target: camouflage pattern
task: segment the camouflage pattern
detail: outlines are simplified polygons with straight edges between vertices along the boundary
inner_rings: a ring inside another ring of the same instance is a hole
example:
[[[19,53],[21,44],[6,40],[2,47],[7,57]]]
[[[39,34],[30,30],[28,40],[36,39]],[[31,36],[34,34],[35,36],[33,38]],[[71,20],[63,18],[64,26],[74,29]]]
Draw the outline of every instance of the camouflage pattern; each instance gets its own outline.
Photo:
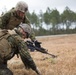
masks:
[[[3,59],[11,53],[11,46],[8,41],[4,38],[1,40],[0,41],[0,55],[2,59],[3,60],[5,60]]]
[[[25,45],[27,43],[21,42],[22,44],[19,45],[21,46],[19,52],[19,53],[24,64],[26,68],[33,68],[31,69],[36,70],[36,66],[33,60],[32,60],[30,55],[27,50],[28,50],[26,45],[26,48]],[[26,51],[25,52],[25,50],[26,50]]]
[[[30,21],[28,19],[26,15],[25,15],[24,19],[21,19],[16,13],[16,12],[15,8],[12,8],[12,9],[2,16],[1,15],[0,22],[0,28],[3,29],[12,29],[18,26],[19,26],[20,23],[23,22],[21,23],[25,23],[29,25],[30,25]],[[30,37],[33,41],[35,38],[35,34],[32,30]]]
[[[27,3],[23,1],[19,1],[16,5],[15,9],[20,11],[24,13],[25,12],[27,12],[28,8],[28,7]]]
[[[6,68],[3,66],[5,68],[1,69],[0,70],[0,75],[13,75],[12,71],[7,68]]]
[[[26,33],[31,34],[31,27],[28,25],[24,23],[22,23],[18,26],[20,27],[25,31],[23,32],[28,32]]]
[[[31,56],[30,55],[28,51],[28,49],[25,42],[23,40],[18,34],[12,34],[11,36],[8,32],[6,35],[2,36],[3,38],[1,38],[1,41],[3,41],[2,44],[3,44],[3,46],[2,45],[0,45],[0,75],[7,75],[8,74],[8,75],[13,75],[12,72],[7,68],[7,61],[10,60],[15,54],[20,54],[20,56],[26,68],[27,67],[27,68],[31,68],[31,69],[36,70],[36,66]],[[4,42],[4,39],[8,41],[6,43]],[[5,52],[6,54],[2,53]],[[3,43],[5,43],[4,45]],[[9,44],[8,46],[7,44]],[[5,45],[5,47],[3,47]],[[1,52],[2,50],[3,52]],[[1,67],[2,65],[3,67]],[[10,47],[12,47],[10,48]],[[8,36],[7,35],[8,35]],[[3,39],[3,40],[2,40]],[[1,43],[1,42],[0,42]],[[2,47],[1,47],[2,46]],[[3,50],[4,50],[4,51]],[[10,51],[10,52],[9,52]],[[6,66],[5,65],[6,65]],[[7,74],[6,73],[7,73]]]
[[[30,23],[26,15],[25,15],[24,19],[20,18],[17,14],[15,8],[12,8],[11,10],[6,13],[1,17],[1,22],[3,23],[0,24],[0,28],[5,29],[12,29],[17,26],[22,22],[22,23],[26,23],[26,24],[30,25]]]

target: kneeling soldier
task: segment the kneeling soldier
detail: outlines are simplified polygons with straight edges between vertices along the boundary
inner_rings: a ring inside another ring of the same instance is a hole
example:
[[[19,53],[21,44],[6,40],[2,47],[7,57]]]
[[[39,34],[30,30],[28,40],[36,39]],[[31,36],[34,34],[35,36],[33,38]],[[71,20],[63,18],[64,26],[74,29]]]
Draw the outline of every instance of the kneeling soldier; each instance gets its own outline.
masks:
[[[26,44],[23,39],[30,37],[31,29],[31,27],[29,25],[25,24],[20,24],[19,27],[11,31],[8,31],[0,30],[0,75],[13,75],[12,71],[9,70],[9,68],[7,68],[7,61],[14,57],[15,54],[19,55],[17,54],[19,54],[23,63],[24,63],[25,67],[29,69],[31,68],[33,70],[39,75],[40,75],[40,73],[33,60],[28,51],[28,49],[26,45]],[[13,32],[13,33],[10,32],[14,31]]]

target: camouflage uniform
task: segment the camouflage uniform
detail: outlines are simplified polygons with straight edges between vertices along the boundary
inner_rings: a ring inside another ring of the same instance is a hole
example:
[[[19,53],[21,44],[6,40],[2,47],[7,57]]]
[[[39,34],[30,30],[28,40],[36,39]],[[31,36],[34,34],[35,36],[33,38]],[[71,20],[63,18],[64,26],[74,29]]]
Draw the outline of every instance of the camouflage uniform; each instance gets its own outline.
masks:
[[[16,12],[15,8],[12,8],[12,9],[2,16],[0,20],[0,28],[3,29],[12,29],[18,26],[19,26],[20,23],[25,23],[29,25],[30,25],[30,21],[28,19],[26,15],[25,15],[24,19],[21,19],[16,13]],[[30,36],[31,40],[34,40],[35,38],[35,33],[32,31]]]
[[[8,75],[12,75],[14,74],[7,68],[7,61],[11,59],[15,54],[20,54],[20,56],[26,68],[30,68],[34,70],[38,75],[39,73],[35,64],[28,51],[28,49],[25,42],[23,40],[18,33],[16,34],[11,35],[7,32],[4,32],[0,37],[0,75],[7,75],[6,73],[8,73]],[[22,13],[27,12],[25,11],[29,8],[27,8],[27,4],[26,3],[21,1],[22,2],[19,2],[15,8],[13,8],[5,14],[3,15],[2,16],[0,20],[0,28],[3,29],[9,30],[10,29],[11,30],[18,26],[22,23],[26,23],[26,24],[30,25],[30,23],[27,17],[25,16],[23,16],[23,18],[18,16],[17,11],[24,12]],[[31,32],[29,38],[31,38],[31,40],[35,40],[35,36],[33,32]]]
[[[0,21],[0,28],[3,29],[12,29],[18,26],[19,26],[20,23],[25,23],[29,25],[30,25],[30,21],[28,19],[26,15],[27,10],[28,12],[28,7],[27,3],[23,1],[19,1],[16,5],[15,8],[13,8],[9,11],[3,15],[1,16]],[[35,39],[35,34],[32,30],[30,37],[33,42]],[[24,15],[22,16],[18,15],[21,13]]]
[[[15,34],[10,35],[8,32],[4,32],[0,31],[0,35],[1,33],[0,38],[0,75],[13,75],[13,74],[7,67],[7,61],[11,59],[11,57],[12,59],[15,54],[20,54],[20,56],[26,68],[30,68],[34,70],[35,72],[36,70],[36,66],[28,51],[26,44],[20,36],[21,35]]]
[[[30,23],[26,15],[25,15],[24,19],[21,19],[17,14],[15,8],[12,8],[11,10],[6,13],[1,17],[1,22],[3,23],[0,24],[0,28],[5,29],[13,29],[13,28],[18,26],[21,22],[24,23],[28,24],[29,26],[30,24]]]

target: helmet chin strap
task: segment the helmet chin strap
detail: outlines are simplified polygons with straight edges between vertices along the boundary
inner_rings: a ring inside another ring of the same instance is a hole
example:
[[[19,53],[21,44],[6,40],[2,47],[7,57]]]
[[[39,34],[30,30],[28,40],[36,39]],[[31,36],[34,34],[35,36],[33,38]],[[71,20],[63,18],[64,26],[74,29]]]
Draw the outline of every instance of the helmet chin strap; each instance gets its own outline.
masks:
[[[29,35],[26,31],[26,38],[29,38]]]

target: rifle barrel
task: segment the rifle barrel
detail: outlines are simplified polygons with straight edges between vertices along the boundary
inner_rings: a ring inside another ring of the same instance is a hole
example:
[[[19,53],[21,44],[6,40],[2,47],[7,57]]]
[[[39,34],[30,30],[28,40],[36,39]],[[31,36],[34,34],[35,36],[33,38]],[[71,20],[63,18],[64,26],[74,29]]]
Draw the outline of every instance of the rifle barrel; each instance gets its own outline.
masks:
[[[42,48],[41,49],[36,47],[35,47],[37,51],[41,52],[45,54],[47,54],[53,57],[54,58],[56,58],[58,56],[48,53],[46,49]]]
[[[51,57],[56,58],[58,56],[48,53],[46,54],[53,56]]]

